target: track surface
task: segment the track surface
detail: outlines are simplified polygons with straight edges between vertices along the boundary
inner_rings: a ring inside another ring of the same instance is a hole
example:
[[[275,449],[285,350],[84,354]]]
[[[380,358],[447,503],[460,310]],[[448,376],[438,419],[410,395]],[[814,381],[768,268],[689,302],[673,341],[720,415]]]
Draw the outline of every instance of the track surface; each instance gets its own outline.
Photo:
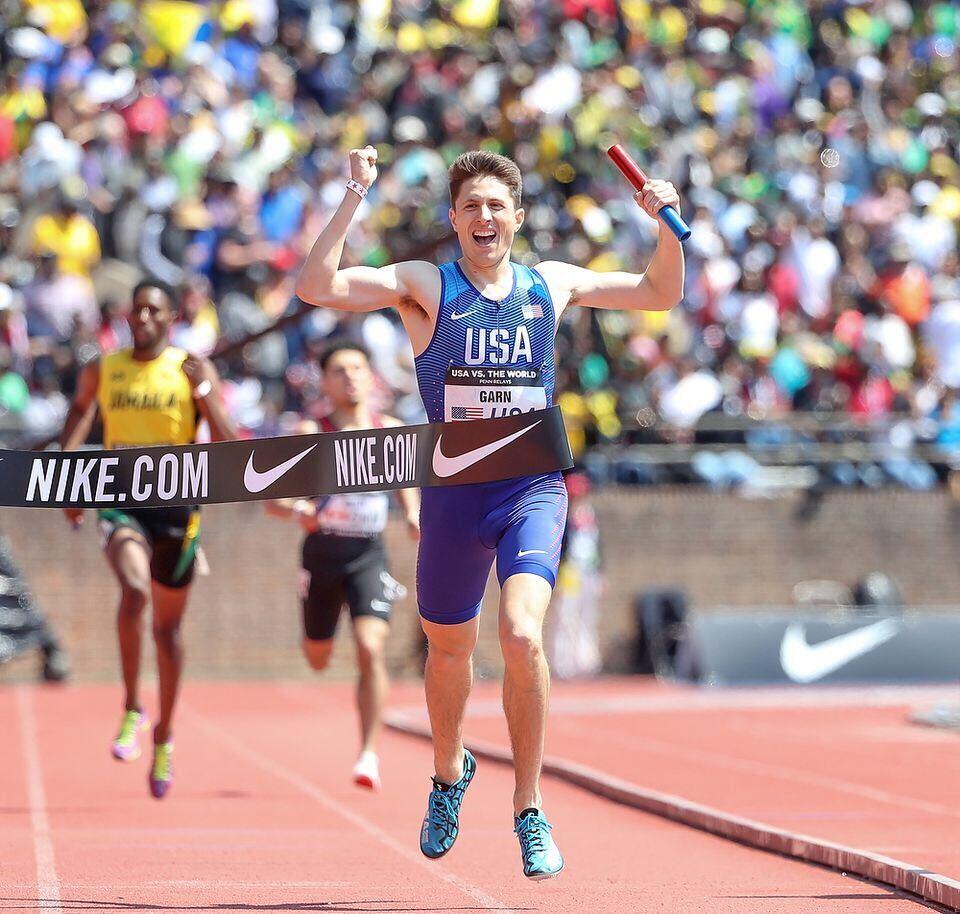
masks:
[[[525,910],[549,912],[719,912],[900,914],[925,909],[922,904],[886,889],[744,847],[617,806],[560,783],[548,783],[549,812],[568,865],[561,879],[535,885],[522,878],[508,804],[513,780],[505,766],[483,763],[465,802],[462,833],[456,849],[440,863],[424,860],[416,847],[431,766],[429,747],[423,742],[387,733],[383,741],[385,792],[374,796],[351,786],[348,776],[356,745],[351,689],[344,685],[249,683],[239,684],[187,683],[177,732],[176,785],[167,800],[156,802],[146,794],[147,756],[124,766],[109,759],[108,744],[118,718],[118,689],[106,685],[48,689],[20,686],[0,690],[0,717],[5,723],[0,749],[0,908],[9,910],[138,911],[442,911]],[[567,712],[556,714],[550,751],[568,739],[584,747],[584,735],[567,737]],[[416,707],[420,689],[410,686],[395,689],[395,701]],[[483,709],[493,694],[481,688],[474,726],[495,721]],[[611,765],[625,752],[604,756]]]
[[[552,708],[547,754],[582,763],[628,781],[780,828],[904,860],[960,880],[960,742],[956,733],[911,725],[907,717],[913,708],[957,691],[953,688],[792,689],[708,691],[623,680],[608,680],[557,688]],[[465,733],[508,745],[506,731],[493,689],[479,690]]]

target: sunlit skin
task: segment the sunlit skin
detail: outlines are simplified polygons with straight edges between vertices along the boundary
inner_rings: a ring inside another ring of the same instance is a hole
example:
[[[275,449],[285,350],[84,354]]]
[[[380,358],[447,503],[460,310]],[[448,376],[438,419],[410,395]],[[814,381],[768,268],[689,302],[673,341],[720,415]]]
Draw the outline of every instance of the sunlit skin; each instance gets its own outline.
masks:
[[[487,274],[509,258],[515,236],[522,226],[525,216],[524,208],[516,208],[508,186],[496,177],[484,176],[464,180],[454,205],[449,211],[449,218],[459,240],[465,261],[474,271],[482,275]]]

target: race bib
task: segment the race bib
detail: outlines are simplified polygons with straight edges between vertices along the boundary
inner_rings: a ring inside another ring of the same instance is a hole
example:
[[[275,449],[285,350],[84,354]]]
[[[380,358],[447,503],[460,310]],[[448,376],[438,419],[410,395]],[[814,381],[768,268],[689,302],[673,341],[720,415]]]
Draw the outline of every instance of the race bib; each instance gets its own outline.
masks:
[[[354,494],[329,496],[318,501],[317,521],[320,530],[325,533],[349,537],[373,537],[382,532],[387,524],[389,509],[388,495],[381,493],[358,493]]]
[[[446,373],[444,401],[445,405],[444,420],[449,422],[502,417],[547,409],[546,392],[542,384],[539,370],[531,368],[511,367],[457,367],[451,366]]]

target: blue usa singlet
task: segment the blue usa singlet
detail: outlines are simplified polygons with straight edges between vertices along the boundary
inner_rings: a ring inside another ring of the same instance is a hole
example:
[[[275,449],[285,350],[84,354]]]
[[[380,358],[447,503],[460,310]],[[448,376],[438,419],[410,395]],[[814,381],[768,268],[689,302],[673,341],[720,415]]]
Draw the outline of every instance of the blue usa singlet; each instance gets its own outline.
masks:
[[[498,303],[480,294],[456,262],[440,265],[442,288],[434,334],[427,348],[415,359],[420,393],[430,422],[459,421],[489,418],[548,408],[553,402],[556,314],[548,288],[537,271],[514,263],[511,294]],[[422,493],[421,534],[417,576],[420,613],[431,622],[454,624],[467,621],[479,613],[486,580],[495,557],[500,584],[517,572],[535,574],[555,585],[566,512],[566,491],[559,472],[489,483],[424,489]]]

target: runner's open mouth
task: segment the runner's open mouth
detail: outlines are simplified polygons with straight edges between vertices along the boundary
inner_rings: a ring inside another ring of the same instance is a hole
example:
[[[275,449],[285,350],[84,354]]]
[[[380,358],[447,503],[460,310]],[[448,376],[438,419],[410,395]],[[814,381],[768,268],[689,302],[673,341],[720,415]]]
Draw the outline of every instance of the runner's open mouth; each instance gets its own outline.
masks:
[[[496,240],[496,232],[492,230],[481,230],[473,233],[473,239],[479,246],[484,247],[491,246]]]

